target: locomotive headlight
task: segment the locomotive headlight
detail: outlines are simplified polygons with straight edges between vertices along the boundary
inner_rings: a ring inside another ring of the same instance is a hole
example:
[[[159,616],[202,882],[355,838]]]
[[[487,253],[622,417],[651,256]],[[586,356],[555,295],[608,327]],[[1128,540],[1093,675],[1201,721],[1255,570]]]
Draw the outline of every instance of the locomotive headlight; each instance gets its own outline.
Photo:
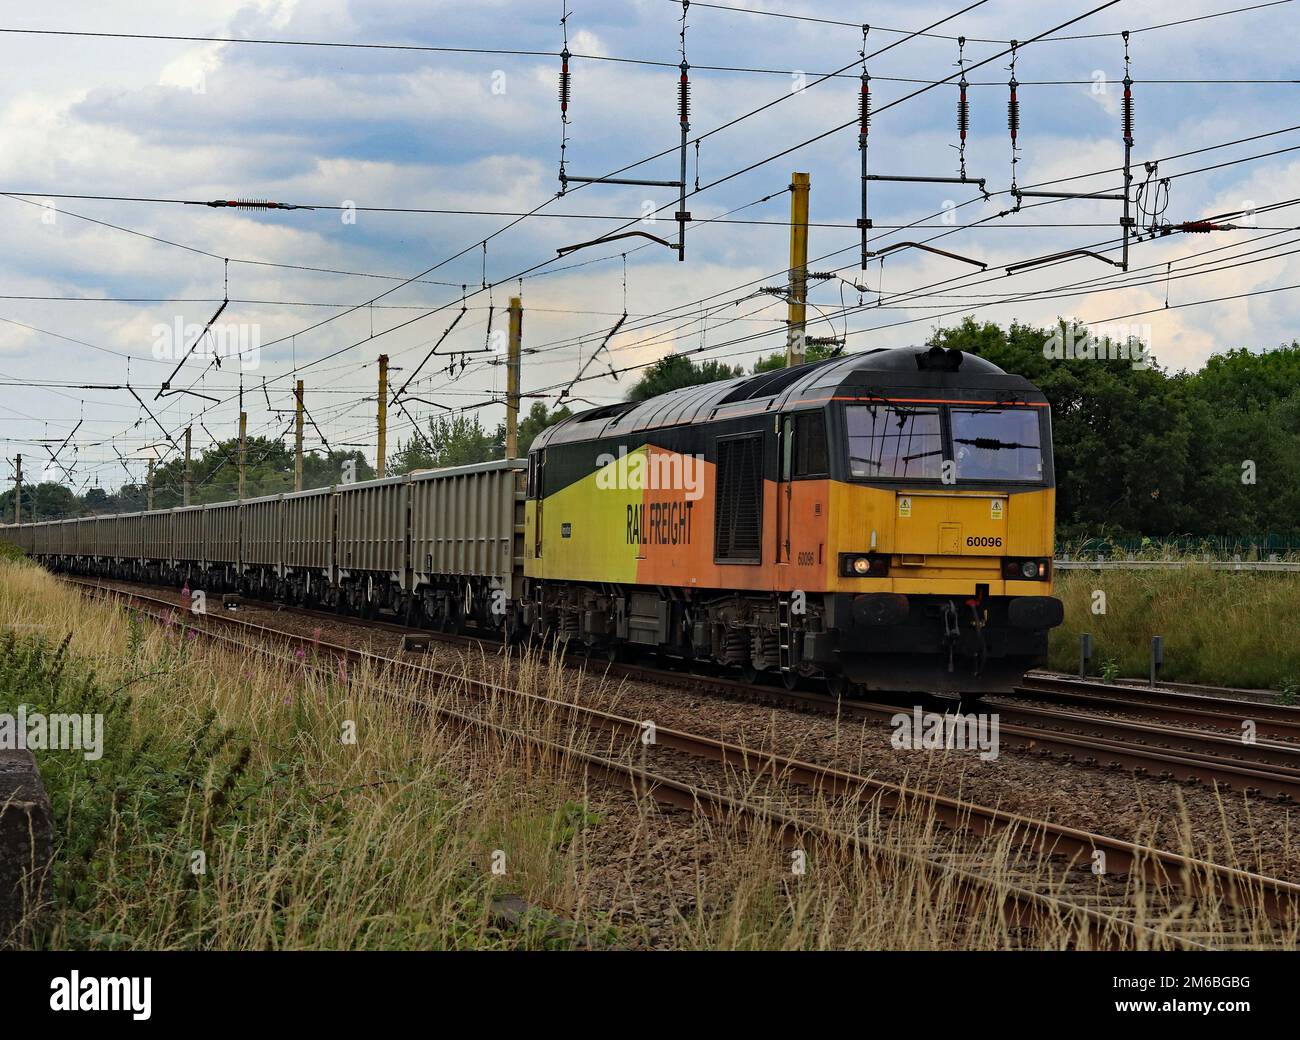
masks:
[[[1021,564],[1020,569],[1022,575],[1028,579],[1033,579],[1038,577],[1039,571],[1039,567],[1037,562],[1033,560],[1026,560]]]
[[[839,572],[841,576],[855,578],[879,578],[888,577],[890,560],[887,555],[867,553],[841,553],[839,560]]]

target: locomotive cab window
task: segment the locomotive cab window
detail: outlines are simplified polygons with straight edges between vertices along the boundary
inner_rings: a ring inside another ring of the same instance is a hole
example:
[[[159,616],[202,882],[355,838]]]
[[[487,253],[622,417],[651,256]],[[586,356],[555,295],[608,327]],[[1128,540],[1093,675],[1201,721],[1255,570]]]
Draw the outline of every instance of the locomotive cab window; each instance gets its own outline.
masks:
[[[542,495],[542,482],[544,464],[543,459],[543,449],[529,453],[528,460],[526,495],[527,499],[540,499]]]
[[[951,407],[950,412],[953,448],[957,479],[962,480],[988,480],[1022,482],[1036,482],[1043,480],[1043,464],[1038,409],[1022,407],[1004,408],[971,408]]]
[[[828,475],[828,459],[825,417],[823,411],[810,411],[786,416],[782,419],[781,434],[781,479],[787,481],[793,478],[823,476]]]
[[[883,478],[939,479],[943,456],[943,440],[939,409],[935,407],[911,407],[878,403],[850,405],[845,408],[850,468],[853,478]]]

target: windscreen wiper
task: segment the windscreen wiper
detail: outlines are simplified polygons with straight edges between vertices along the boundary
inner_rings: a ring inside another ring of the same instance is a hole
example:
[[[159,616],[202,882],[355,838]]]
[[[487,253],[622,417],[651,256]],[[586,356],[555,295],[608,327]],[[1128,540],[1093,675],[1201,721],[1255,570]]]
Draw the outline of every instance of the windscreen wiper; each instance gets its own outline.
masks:
[[[962,439],[954,438],[954,443],[958,444],[974,446],[981,449],[993,450],[1014,449],[1038,450],[1038,445],[1023,444],[1012,442],[1004,442],[994,438],[977,437],[973,439]]]

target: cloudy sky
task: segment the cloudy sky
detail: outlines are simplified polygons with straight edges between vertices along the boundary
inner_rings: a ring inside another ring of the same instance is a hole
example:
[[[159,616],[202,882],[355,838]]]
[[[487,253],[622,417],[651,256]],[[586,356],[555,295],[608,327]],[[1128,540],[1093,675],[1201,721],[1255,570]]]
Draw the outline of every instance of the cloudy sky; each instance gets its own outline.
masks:
[[[1194,369],[1216,350],[1273,347],[1300,335],[1300,258],[1300,207],[1264,208],[1300,197],[1300,3],[1284,2],[1186,22],[1253,4],[1248,0],[1122,0],[1016,52],[1021,112],[1016,183],[1085,193],[1119,191],[1125,29],[1136,82],[1135,187],[1159,159],[1147,197],[1173,223],[1252,209],[1232,232],[1161,237],[1133,245],[1128,274],[1087,256],[1008,276],[1007,264],[1085,247],[1114,256],[1121,202],[1030,198],[1010,215],[1011,150],[1006,121],[1008,55],[971,70],[968,175],[987,179],[988,200],[971,184],[872,183],[873,249],[924,240],[988,267],[905,248],[859,265],[859,151],[855,120],[864,19],[872,80],[871,171],[885,175],[957,176],[956,85],[924,86],[956,73],[960,35],[968,68],[1104,3],[989,0],[919,36],[907,35],[958,12],[962,3],[848,4],[816,0],[739,0],[690,6],[685,40],[692,81],[691,134],[686,262],[645,237],[623,238],[558,256],[557,249],[626,230],[674,239],[674,188],[577,184],[557,199],[561,128],[556,82],[563,36],[561,0],[210,0],[202,5],[140,0],[49,0],[39,5],[6,5],[0,32],[0,429],[7,458],[23,453],[27,477],[114,488],[191,425],[196,448],[236,434],[241,378],[251,434],[284,435],[295,377],[306,382],[306,408],[331,446],[361,446],[373,458],[376,357],[388,353],[400,386],[466,308],[407,391],[416,419],[468,407],[489,426],[500,422],[506,303],[521,291],[525,306],[523,390],[553,404],[626,309],[628,319],[570,394],[592,404],[619,399],[642,366],[676,350],[745,365],[785,345],[785,304],[760,290],[786,278],[791,172],[811,174],[811,268],[843,277],[815,282],[808,334],[847,336],[847,350],[915,343],[967,313],[990,320],[1049,322],[1058,316],[1135,326],[1164,366]],[[571,1],[566,25],[573,72],[566,168],[573,176],[611,175],[666,182],[678,178],[676,91],[682,10],[678,0]],[[165,397],[153,400],[187,343],[226,299],[217,339],[243,357],[188,359]],[[265,212],[182,205],[218,199],[264,199],[317,209]],[[353,47],[112,38],[93,33],[401,46]],[[43,445],[55,446],[81,424],[54,469]],[[408,416],[396,412],[389,445],[410,435]]]

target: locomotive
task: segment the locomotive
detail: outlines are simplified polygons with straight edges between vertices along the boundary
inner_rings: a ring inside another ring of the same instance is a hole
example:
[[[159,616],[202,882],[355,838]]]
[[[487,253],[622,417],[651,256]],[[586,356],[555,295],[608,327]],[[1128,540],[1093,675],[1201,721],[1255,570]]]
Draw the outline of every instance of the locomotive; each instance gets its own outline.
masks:
[[[1048,631],[1063,620],[1062,603],[1052,595],[1054,480],[1049,403],[1035,386],[973,354],[933,347],[881,349],[672,391],[642,402],[622,402],[581,412],[541,432],[523,459],[423,472],[287,495],[122,516],[10,525],[2,534],[54,569],[241,592],[371,617],[383,611],[417,626],[499,628],[508,639],[550,639],[613,658],[635,650],[731,668],[752,679],[766,673],[791,687],[816,680],[836,691],[932,692],[969,698],[1009,689],[1046,656]]]
[[[1054,491],[1049,404],[1035,386],[977,356],[953,350],[894,347],[671,392],[644,402],[616,404],[575,415],[541,433],[529,452],[522,621],[612,652],[634,645],[780,677],[788,686],[812,678],[879,691],[924,691],[971,696],[1008,689],[1046,655],[1048,631],[1063,620],[1062,602],[1052,596]]]

